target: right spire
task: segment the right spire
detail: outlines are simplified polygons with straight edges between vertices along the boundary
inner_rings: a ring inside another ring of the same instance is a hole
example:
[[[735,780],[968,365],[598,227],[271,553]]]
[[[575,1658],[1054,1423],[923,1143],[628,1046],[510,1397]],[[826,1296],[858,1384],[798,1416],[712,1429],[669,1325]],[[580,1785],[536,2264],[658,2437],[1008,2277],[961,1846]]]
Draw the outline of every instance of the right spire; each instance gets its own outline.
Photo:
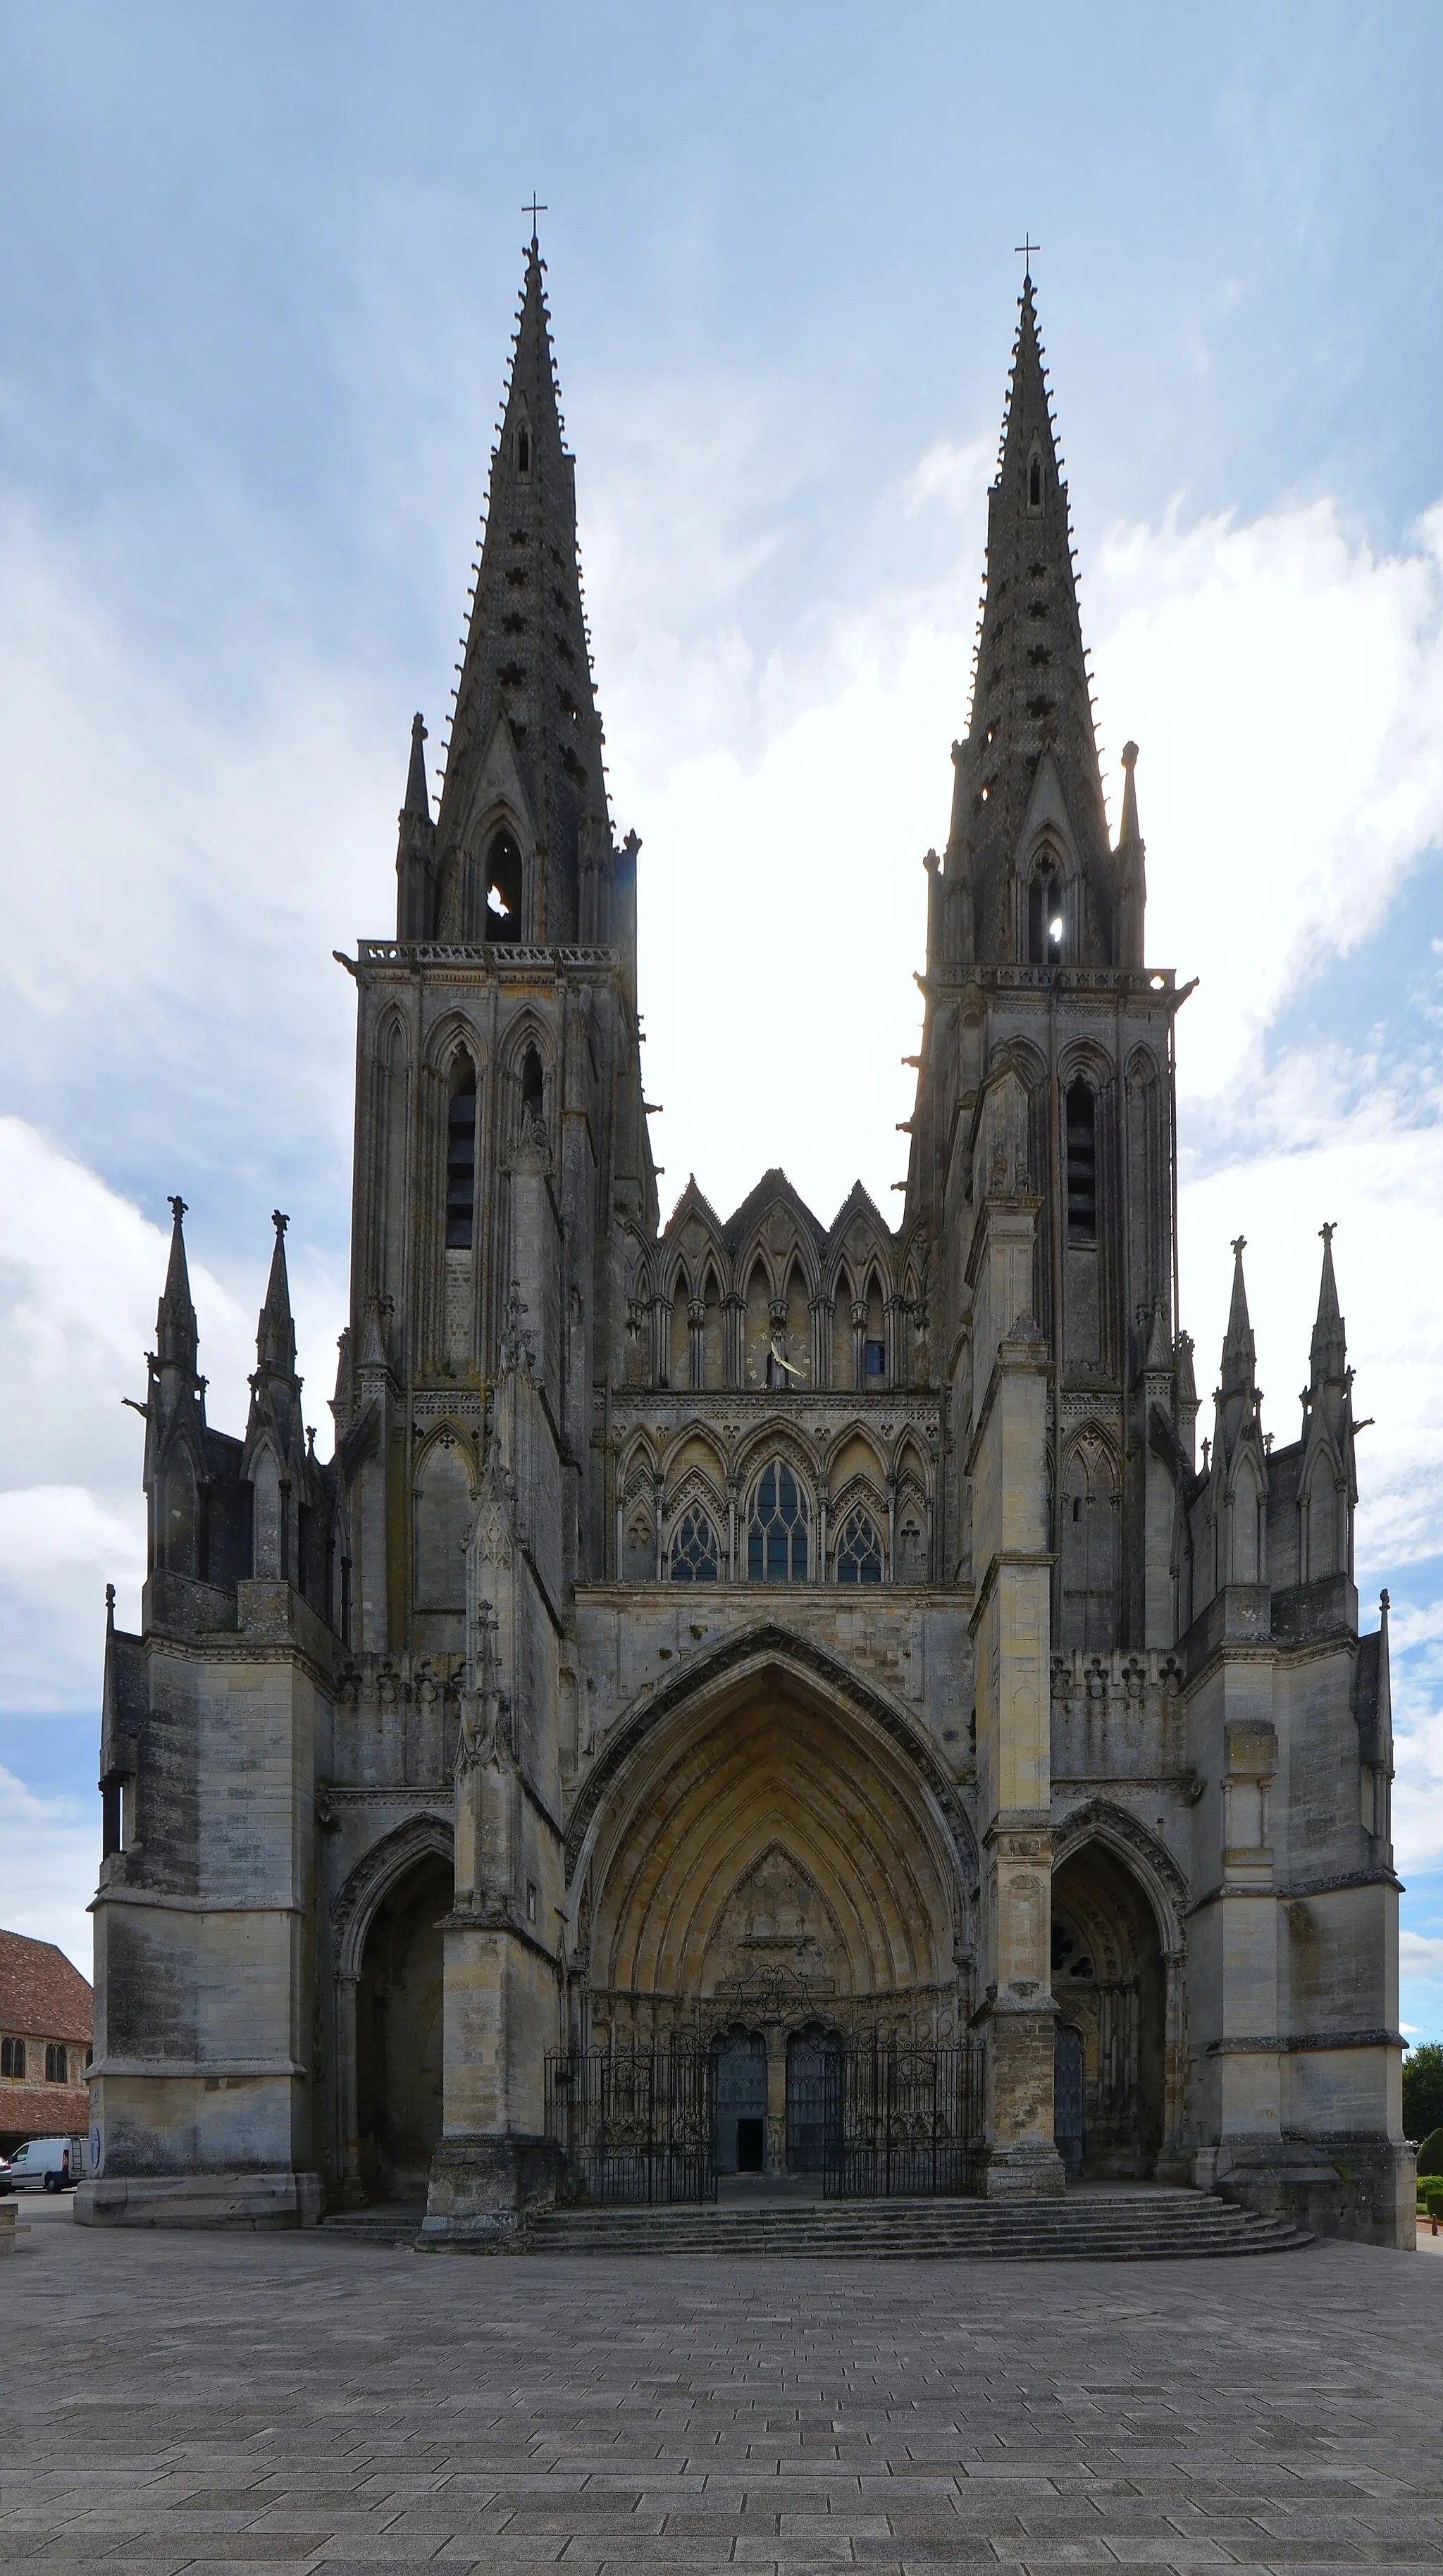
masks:
[[[1046,951],[1054,878],[1065,929],[1051,941],[1052,961],[1106,965],[1115,960],[1115,875],[1108,835],[1072,557],[1067,485],[1061,478],[1031,275],[1024,278],[996,479],[990,489],[986,575],[968,735],[954,750],[957,775],[946,873],[970,880],[975,902],[976,956],[982,965],[1028,959],[1039,932]],[[1032,923],[1027,899],[1034,858],[1055,863],[1046,903]]]

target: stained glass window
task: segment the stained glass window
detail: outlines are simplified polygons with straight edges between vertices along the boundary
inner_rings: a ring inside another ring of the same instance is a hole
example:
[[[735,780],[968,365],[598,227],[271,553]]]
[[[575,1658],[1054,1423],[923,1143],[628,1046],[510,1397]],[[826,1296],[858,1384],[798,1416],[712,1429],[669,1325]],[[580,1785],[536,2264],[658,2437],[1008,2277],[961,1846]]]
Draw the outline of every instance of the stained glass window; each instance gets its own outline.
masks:
[[[871,1516],[864,1509],[856,1508],[847,1514],[838,1539],[836,1553],[836,1578],[839,1583],[879,1584],[883,1578],[883,1560],[881,1540]]]
[[[756,1488],[748,1535],[748,1576],[752,1582],[803,1582],[807,1579],[808,1519],[806,1499],[790,1469],[779,1460],[764,1471]]]
[[[692,1506],[684,1513],[672,1539],[670,1561],[671,1580],[678,1582],[717,1582],[719,1578],[719,1548],[714,1528],[706,1512],[698,1506]]]

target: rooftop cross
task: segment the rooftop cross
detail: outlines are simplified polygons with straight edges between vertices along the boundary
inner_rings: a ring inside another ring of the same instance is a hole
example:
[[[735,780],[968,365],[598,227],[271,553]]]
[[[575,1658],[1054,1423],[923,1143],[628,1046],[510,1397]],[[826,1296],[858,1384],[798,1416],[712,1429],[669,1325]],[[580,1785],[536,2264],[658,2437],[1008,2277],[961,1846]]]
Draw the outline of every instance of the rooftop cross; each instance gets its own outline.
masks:
[[[533,198],[529,205],[523,205],[521,212],[530,215],[532,222],[532,241],[534,247],[537,242],[537,217],[541,211],[550,211],[545,202],[536,200],[533,193]]]
[[[1030,260],[1033,253],[1041,248],[1040,244],[1031,241],[1030,235],[1025,234],[1024,243],[1015,247],[1016,254],[1024,256],[1026,262],[1025,277],[1025,284],[1030,283]]]

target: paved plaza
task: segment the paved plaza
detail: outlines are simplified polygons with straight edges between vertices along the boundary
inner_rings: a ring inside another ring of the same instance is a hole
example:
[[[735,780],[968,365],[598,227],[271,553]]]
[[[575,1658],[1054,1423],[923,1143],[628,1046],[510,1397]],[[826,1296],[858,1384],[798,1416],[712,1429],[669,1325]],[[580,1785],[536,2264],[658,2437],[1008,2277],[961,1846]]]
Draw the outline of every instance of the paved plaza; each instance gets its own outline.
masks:
[[[0,2455],[0,2555],[53,2568],[119,2566],[130,2576],[308,2576],[308,2571],[527,2570],[825,2570],[1059,2569],[1443,2569],[1443,2264],[1336,2244],[1285,2257],[1135,2264],[879,2263],[429,2257],[306,2236],[233,2238],[91,2232],[32,2202],[0,2279],[4,2363]]]

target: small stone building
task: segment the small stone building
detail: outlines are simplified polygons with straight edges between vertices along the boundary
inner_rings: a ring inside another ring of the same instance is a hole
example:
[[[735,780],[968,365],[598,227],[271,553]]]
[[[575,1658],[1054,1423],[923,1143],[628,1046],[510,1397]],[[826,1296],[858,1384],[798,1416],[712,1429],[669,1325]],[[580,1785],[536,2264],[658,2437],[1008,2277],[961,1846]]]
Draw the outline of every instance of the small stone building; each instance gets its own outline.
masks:
[[[92,2050],[93,2002],[91,1986],[56,1945],[13,1932],[0,1930],[0,2153],[6,2154],[33,2137],[87,2135],[89,2127],[89,2097],[86,2077]]]
[[[81,2217],[294,2223],[370,2197],[423,2198],[435,2241],[512,2242],[530,2210],[619,2166],[682,2189],[719,2170],[890,2178],[892,2115],[950,2188],[1046,2199],[1077,2175],[1206,2183],[1388,2244],[1412,2230],[1412,2161],[1402,2136],[1386,1625],[1359,1634],[1352,1381],[1326,1225],[1297,1414],[1265,1431],[1240,1243],[1206,1438],[1177,1275],[1175,1053],[1188,985],[1148,956],[1135,746],[1124,747],[1118,838],[1107,827],[1071,547],[1030,278],[1024,289],[994,486],[971,716],[950,758],[950,825],[927,863],[925,1010],[905,1181],[889,1214],[859,1186],[826,1218],[772,1168],[729,1216],[690,1181],[664,1218],[648,1132],[637,984],[638,839],[613,835],[541,261],[532,239],[436,812],[418,715],[399,830],[396,928],[344,956],[358,1011],[351,1307],[324,1460],[304,1419],[279,1215],[243,1438],[209,1426],[178,1201],[144,1412],[150,1560],[140,1632],[108,1637],[101,1765],[105,1855],[96,1902],[98,2179],[83,2188]],[[781,1140],[789,1112],[759,1066],[758,1129]],[[824,1086],[789,1114],[832,1117]]]

